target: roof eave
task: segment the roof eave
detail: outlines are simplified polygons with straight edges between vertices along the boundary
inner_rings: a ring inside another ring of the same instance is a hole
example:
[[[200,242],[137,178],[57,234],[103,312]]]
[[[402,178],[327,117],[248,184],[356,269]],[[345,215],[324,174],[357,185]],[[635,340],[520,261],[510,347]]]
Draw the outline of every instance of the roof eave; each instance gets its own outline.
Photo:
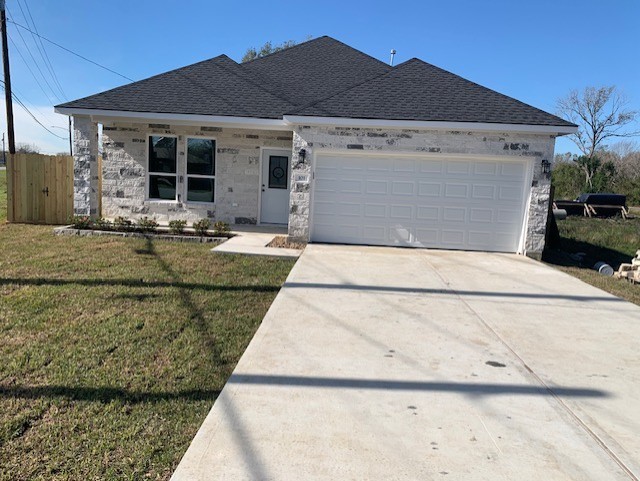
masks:
[[[108,123],[120,121],[166,123],[172,125],[200,125],[223,126],[235,128],[291,131],[291,126],[282,119],[248,117],[169,113],[125,111],[56,106],[54,112],[65,115],[90,117],[94,121],[102,123]]]
[[[461,130],[485,132],[513,132],[558,135],[556,136],[571,134],[577,132],[578,126],[520,124],[498,123],[466,122],[401,120],[334,117],[304,116],[296,115],[286,115],[282,117],[288,125],[342,126],[346,127],[406,129],[451,130]]]

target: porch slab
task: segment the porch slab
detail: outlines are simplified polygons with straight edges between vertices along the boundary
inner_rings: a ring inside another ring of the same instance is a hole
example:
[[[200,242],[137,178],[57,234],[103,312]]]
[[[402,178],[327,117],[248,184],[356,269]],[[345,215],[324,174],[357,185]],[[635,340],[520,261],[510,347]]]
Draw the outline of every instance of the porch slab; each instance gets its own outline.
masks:
[[[244,225],[234,225],[232,228],[233,237],[210,250],[215,253],[227,253],[251,255],[259,255],[281,257],[297,258],[301,255],[302,250],[297,249],[266,247],[277,235],[287,235],[287,230],[286,226],[266,226]]]

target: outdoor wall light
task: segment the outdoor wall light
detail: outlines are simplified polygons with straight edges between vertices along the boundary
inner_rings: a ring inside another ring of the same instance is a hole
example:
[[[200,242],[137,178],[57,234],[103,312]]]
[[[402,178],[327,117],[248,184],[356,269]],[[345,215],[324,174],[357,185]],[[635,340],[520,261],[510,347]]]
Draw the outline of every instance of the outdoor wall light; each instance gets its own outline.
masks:
[[[542,173],[548,176],[551,172],[551,164],[548,160],[544,159],[541,161]]]
[[[298,153],[300,163],[304,163],[305,162],[306,154],[306,150],[304,149],[300,149]]]

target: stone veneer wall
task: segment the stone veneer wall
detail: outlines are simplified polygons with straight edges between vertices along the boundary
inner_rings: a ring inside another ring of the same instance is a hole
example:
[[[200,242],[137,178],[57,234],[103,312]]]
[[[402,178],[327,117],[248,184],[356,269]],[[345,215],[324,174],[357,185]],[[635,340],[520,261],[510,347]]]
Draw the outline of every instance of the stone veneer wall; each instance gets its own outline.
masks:
[[[431,131],[407,129],[391,130],[387,129],[334,127],[296,126],[293,138],[292,176],[302,173],[310,173],[313,154],[326,149],[337,149],[365,151],[409,152],[414,153],[455,153],[500,156],[518,156],[533,160],[533,178],[527,222],[525,253],[533,257],[539,257],[544,247],[544,243],[549,202],[550,182],[541,172],[541,160],[546,159],[552,161],[554,152],[555,137],[547,134],[495,133],[486,133],[467,131]],[[289,235],[294,239],[309,240],[310,184],[297,183],[293,182],[292,187],[289,222]],[[303,164],[299,164],[298,151],[305,148],[307,161]]]
[[[98,180],[99,176],[98,167],[98,133],[97,124],[91,122],[88,117],[74,117],[74,211],[74,215],[88,215],[95,216],[97,213],[99,192],[98,191]]]
[[[260,131],[214,127],[164,125],[160,124],[118,123],[104,126],[102,138],[103,145],[102,184],[102,215],[107,218],[119,216],[137,219],[146,215],[162,223],[175,219],[183,219],[190,222],[205,217],[230,223],[242,223],[253,224],[257,223],[260,168],[260,147],[291,150],[292,144],[292,133],[285,131]],[[148,136],[165,134],[178,136],[178,175],[184,175],[184,183],[178,183],[179,192],[184,196],[186,152],[186,137],[207,137],[216,139],[216,155],[215,204],[202,204],[179,202],[147,200],[146,180]]]

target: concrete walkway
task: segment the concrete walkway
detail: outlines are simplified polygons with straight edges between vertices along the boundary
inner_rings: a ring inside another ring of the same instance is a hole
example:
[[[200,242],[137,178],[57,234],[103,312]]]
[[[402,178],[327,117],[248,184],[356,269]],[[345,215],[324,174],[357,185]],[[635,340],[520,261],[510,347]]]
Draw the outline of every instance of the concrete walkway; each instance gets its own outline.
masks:
[[[260,255],[280,257],[299,257],[303,250],[286,248],[266,247],[276,236],[287,236],[287,227],[278,226],[233,225],[232,229],[233,237],[211,249],[212,252],[219,253],[227,253],[253,255]]]
[[[542,264],[514,255],[400,249],[310,245],[305,250],[173,476],[172,480],[332,480],[336,479],[451,480],[636,480],[640,471],[640,309]]]

